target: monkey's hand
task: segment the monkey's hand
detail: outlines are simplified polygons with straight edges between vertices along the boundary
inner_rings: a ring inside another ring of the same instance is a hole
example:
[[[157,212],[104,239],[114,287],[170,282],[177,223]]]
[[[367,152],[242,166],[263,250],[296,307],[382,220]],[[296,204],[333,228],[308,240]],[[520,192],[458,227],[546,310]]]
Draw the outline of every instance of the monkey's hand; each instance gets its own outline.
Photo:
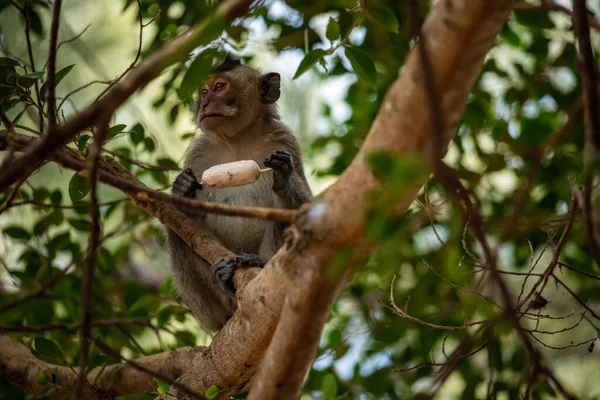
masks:
[[[214,280],[221,289],[235,292],[235,288],[232,279],[235,269],[239,265],[258,267],[264,267],[266,260],[262,259],[258,255],[246,253],[241,253],[236,256],[235,260],[230,258],[223,258],[212,264],[211,269]]]
[[[202,186],[197,180],[192,169],[186,167],[177,177],[173,185],[172,192],[173,194],[191,198],[196,198],[196,190],[202,190]]]
[[[264,161],[264,165],[273,169],[273,192],[284,198],[294,169],[294,165],[292,157],[288,152],[277,150],[276,152],[271,154],[271,156]]]

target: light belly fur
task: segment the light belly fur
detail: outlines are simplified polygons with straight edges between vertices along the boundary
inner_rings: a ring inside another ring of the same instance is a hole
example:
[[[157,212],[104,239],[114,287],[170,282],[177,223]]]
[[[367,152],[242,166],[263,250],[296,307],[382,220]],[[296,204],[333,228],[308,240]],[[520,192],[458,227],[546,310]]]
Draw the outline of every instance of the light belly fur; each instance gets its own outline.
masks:
[[[272,222],[247,218],[218,215],[210,213],[206,215],[205,223],[207,227],[211,227],[210,231],[221,241],[228,244],[228,248],[235,253],[246,252],[257,254],[265,231]],[[244,186],[229,188],[213,189],[205,187],[200,193],[203,200],[239,206],[273,207],[272,191],[267,188],[271,185],[267,176],[262,176],[257,182]]]

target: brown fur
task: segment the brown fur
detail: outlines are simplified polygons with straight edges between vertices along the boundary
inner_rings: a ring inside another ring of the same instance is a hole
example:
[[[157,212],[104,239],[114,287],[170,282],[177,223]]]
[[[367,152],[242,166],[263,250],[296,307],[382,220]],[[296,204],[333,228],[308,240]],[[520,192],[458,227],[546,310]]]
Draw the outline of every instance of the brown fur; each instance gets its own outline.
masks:
[[[214,165],[240,160],[253,159],[264,169],[263,161],[277,150],[287,151],[292,156],[294,168],[285,196],[278,196],[273,190],[272,173],[263,173],[256,183],[240,187],[213,189],[206,187],[196,192],[196,199],[239,205],[284,208],[297,208],[312,197],[303,169],[301,152],[298,142],[288,127],[281,121],[275,104],[264,104],[261,100],[262,79],[266,76],[249,67],[241,65],[229,71],[213,74],[200,90],[207,89],[211,91],[207,96],[199,98],[196,121],[204,133],[194,138],[187,152],[184,168],[191,168],[198,179],[203,171]],[[233,293],[220,288],[213,279],[209,264],[195,253],[174,232],[168,231],[168,237],[171,259],[171,268],[180,293],[204,328],[211,331],[219,330],[235,311],[237,304]],[[203,228],[215,236],[234,253],[254,253],[268,260],[281,245],[284,225],[272,222],[211,214],[193,216],[194,220]],[[227,85],[224,90],[218,92],[213,89],[218,81]],[[276,78],[277,93],[270,92],[271,98],[279,97],[278,74]],[[219,114],[223,116],[202,119],[203,114]]]

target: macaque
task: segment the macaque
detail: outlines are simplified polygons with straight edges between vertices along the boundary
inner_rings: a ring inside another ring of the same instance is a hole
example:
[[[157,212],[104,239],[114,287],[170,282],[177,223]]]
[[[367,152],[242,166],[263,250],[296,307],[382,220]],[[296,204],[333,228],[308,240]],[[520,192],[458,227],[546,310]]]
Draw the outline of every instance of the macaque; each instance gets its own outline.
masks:
[[[264,74],[227,55],[222,63],[216,67],[198,92],[196,122],[203,133],[194,138],[186,154],[184,168],[173,184],[172,193],[200,200],[238,205],[296,209],[313,197],[303,170],[301,150],[292,132],[281,120],[275,102],[280,98],[280,75],[274,72]],[[171,267],[175,282],[182,297],[202,326],[209,331],[218,331],[234,313],[237,307],[232,277],[237,265],[263,267],[282,244],[285,224],[261,220],[205,213],[189,216],[205,230],[217,238],[236,255],[236,259],[222,259],[211,265],[194,252],[172,231],[168,231]],[[239,160],[255,160],[261,168],[270,167],[273,172],[263,173],[255,183],[237,187],[211,188],[198,182],[204,171],[215,165]]]

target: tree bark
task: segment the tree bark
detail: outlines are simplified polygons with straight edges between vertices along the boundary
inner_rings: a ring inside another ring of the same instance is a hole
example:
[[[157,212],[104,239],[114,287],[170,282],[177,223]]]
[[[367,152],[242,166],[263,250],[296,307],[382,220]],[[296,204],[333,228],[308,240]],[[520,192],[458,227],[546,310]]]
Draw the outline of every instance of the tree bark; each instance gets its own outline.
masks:
[[[381,184],[372,173],[366,162],[368,154],[379,151],[393,152],[399,155],[417,155],[432,162],[435,147],[442,146],[444,150],[458,126],[470,91],[480,72],[486,55],[515,3],[511,0],[472,0],[466,1],[446,0],[438,2],[428,16],[419,39],[425,38],[433,70],[434,82],[444,117],[443,132],[433,132],[433,124],[422,62],[417,51],[411,52],[399,78],[392,86],[359,153],[337,182],[322,195],[312,207],[317,218],[307,218],[298,221],[299,227],[322,239],[313,241],[305,250],[309,259],[296,257],[287,264],[286,269],[300,273],[290,286],[294,291],[288,295],[279,323],[249,397],[258,400],[297,398],[307,371],[313,360],[331,305],[343,287],[343,282],[332,282],[324,278],[338,249],[350,245],[364,257],[368,254],[365,235],[367,197],[370,192],[381,188]],[[396,212],[403,213],[413,200],[423,182],[419,182],[396,207]],[[344,281],[350,274],[342,274],[338,280]],[[437,137],[443,143],[433,143]]]
[[[333,302],[351,275],[356,263],[369,255],[370,249],[364,234],[368,193],[382,187],[365,162],[371,152],[384,151],[400,154],[416,154],[428,158],[433,144],[432,127],[420,61],[415,52],[409,57],[400,77],[392,86],[359,154],[335,184],[314,202],[304,208],[298,222],[288,229],[285,245],[259,274],[239,291],[239,309],[215,337],[208,348],[177,349],[177,362],[165,363],[172,352],[152,356],[152,361],[163,360],[161,365],[151,364],[174,377],[181,373],[178,382],[202,395],[213,384],[221,389],[220,399],[247,389],[252,378],[252,399],[292,399],[297,397],[307,370],[313,360],[323,328]],[[507,17],[513,3],[509,0],[439,0],[424,25],[437,89],[445,118],[444,131],[436,134],[443,141],[434,145],[445,147],[458,126],[471,88],[481,69],[484,58]],[[28,390],[35,390],[40,370],[50,378],[53,366],[35,359],[27,349],[8,336],[0,336],[0,349],[14,348],[18,354],[4,350],[0,354],[0,371]],[[156,386],[149,376],[136,370],[136,379],[132,378],[132,367],[120,365],[104,368],[109,371],[125,370],[129,372],[99,377],[96,381],[104,382],[102,388],[115,396],[152,389]],[[358,250],[347,266],[334,277],[328,268],[346,244]],[[418,182],[394,211],[402,213],[414,199],[422,182]],[[195,242],[195,230],[182,230],[178,232],[190,246],[205,246]],[[159,216],[161,205],[140,201],[132,196],[138,205],[149,210],[158,207],[153,214]],[[160,219],[172,229],[177,229],[177,221]],[[73,385],[75,378],[63,381],[62,388],[67,389]],[[253,378],[265,353],[265,360],[259,374]],[[147,356],[136,361],[151,363]],[[86,398],[94,398],[96,394],[86,392]]]

